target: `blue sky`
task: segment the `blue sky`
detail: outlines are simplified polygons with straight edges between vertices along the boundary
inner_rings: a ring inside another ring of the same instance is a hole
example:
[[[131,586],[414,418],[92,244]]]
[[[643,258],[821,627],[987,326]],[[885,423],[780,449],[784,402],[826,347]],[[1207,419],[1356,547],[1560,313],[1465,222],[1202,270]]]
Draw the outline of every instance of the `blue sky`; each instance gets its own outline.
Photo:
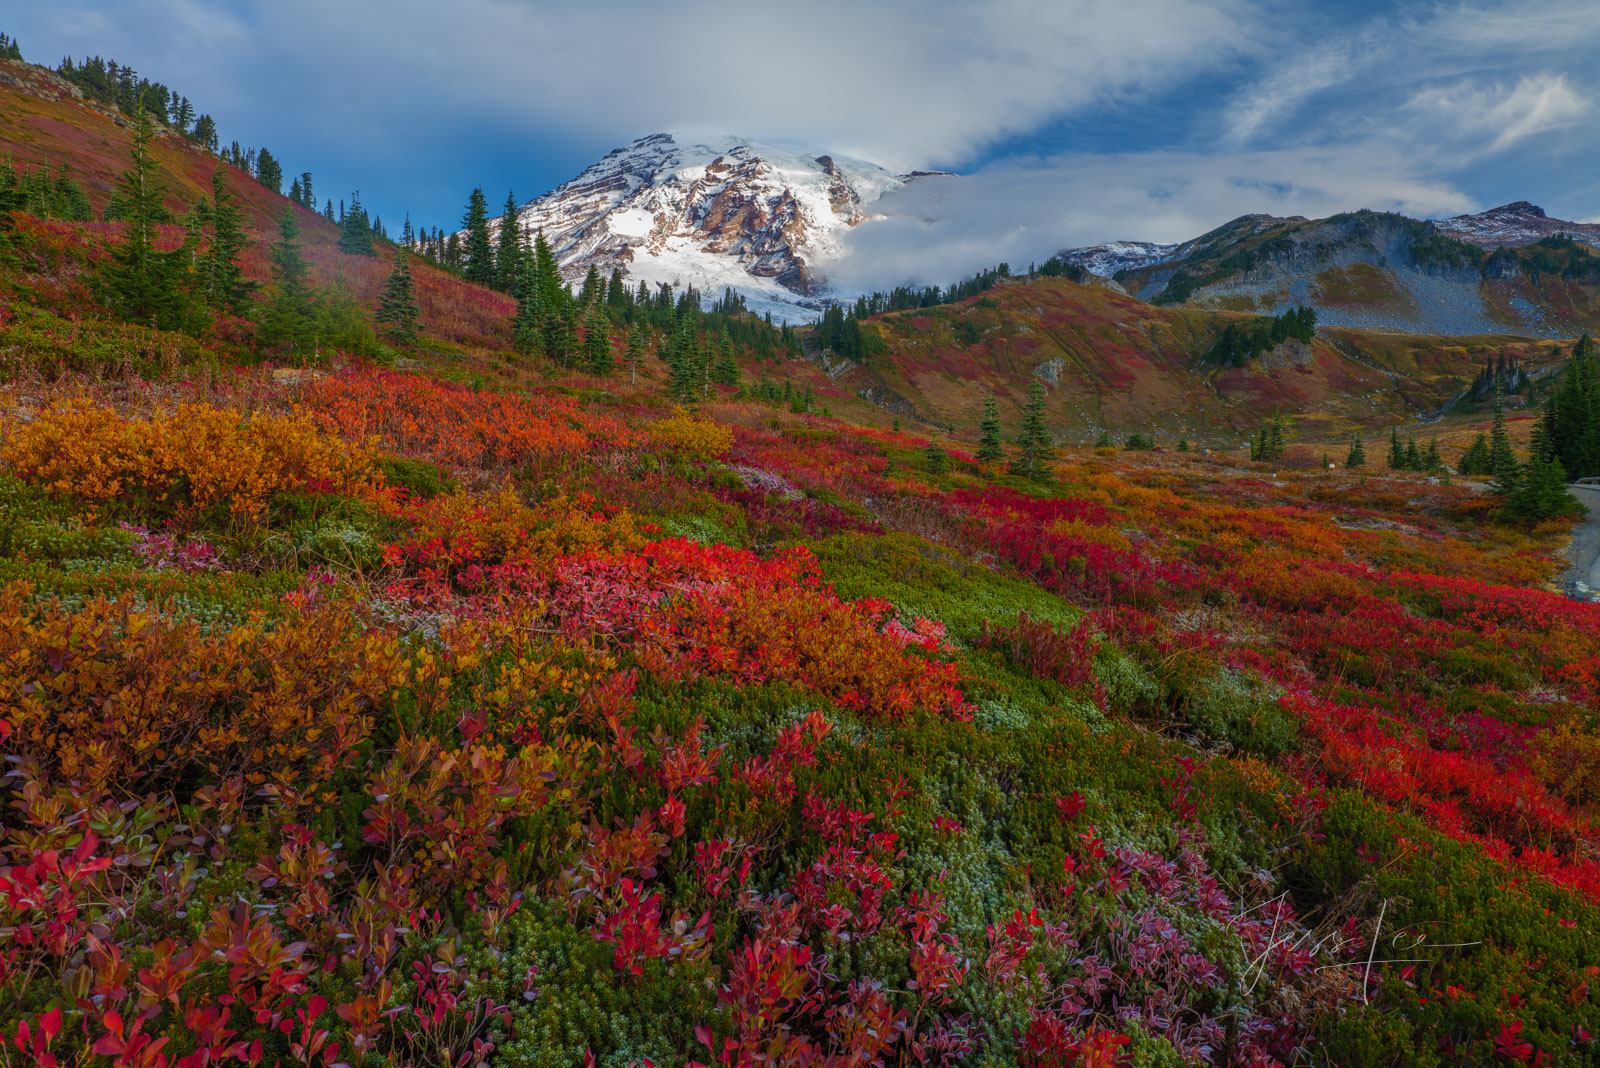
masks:
[[[612,148],[652,131],[729,132],[873,160],[895,169],[944,168],[965,175],[889,205],[890,225],[860,228],[860,269],[879,279],[1048,255],[1054,248],[1121,238],[1180,241],[1245,212],[1319,215],[1363,206],[1442,216],[1528,198],[1561,218],[1600,220],[1599,14],[1593,0],[1426,2],[1227,0],[992,0],[985,3],[913,2],[537,2],[533,0],[51,0],[0,16],[35,62],[100,52],[175,86],[217,117],[225,140],[270,147],[290,172],[311,169],[321,196],[357,189],[393,230],[407,210],[420,223],[455,224],[470,188],[481,184],[496,206],[513,187],[520,200],[554,186]]]

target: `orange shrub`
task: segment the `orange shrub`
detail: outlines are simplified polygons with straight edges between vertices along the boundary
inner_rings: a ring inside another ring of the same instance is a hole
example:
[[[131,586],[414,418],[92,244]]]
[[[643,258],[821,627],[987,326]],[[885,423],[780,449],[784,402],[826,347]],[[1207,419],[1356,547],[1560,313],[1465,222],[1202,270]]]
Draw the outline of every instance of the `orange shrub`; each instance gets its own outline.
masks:
[[[42,483],[50,490],[99,502],[133,494],[200,508],[223,505],[236,516],[257,517],[273,493],[311,485],[348,493],[375,487],[372,451],[326,435],[306,416],[258,413],[247,418],[235,411],[194,403],[146,419],[134,418],[89,402],[75,401],[48,407],[36,419],[15,428],[0,447],[0,459],[25,480]]]
[[[125,598],[113,602],[101,598],[74,612],[56,603],[32,603],[30,586],[16,583],[0,592],[0,719],[11,723],[11,748],[38,761],[42,771],[97,791],[109,788],[138,791],[168,788],[199,771],[217,777],[244,775],[259,783],[320,758],[328,769],[369,734],[371,707],[407,677],[407,658],[389,635],[360,631],[348,612],[333,606],[279,620],[271,628],[245,624],[222,634],[206,635],[194,623],[169,621]]]

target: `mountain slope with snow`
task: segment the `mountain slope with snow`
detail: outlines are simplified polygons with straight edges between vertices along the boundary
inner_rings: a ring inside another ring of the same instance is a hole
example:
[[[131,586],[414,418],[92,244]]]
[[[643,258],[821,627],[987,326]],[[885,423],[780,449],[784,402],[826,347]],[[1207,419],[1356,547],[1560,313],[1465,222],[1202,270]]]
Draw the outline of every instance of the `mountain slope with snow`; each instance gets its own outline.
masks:
[[[620,268],[631,285],[669,283],[677,290],[690,285],[713,297],[729,286],[744,296],[752,310],[782,319],[808,319],[820,308],[823,283],[813,265],[840,254],[842,233],[868,219],[868,209],[880,196],[912,179],[860,160],[803,152],[731,137],[695,141],[665,133],[647,136],[614,151],[570,181],[520,206],[515,223],[530,239],[542,230],[568,280],[578,281],[594,266],[604,275]],[[490,224],[497,232],[503,221],[496,217]]]
[[[1320,323],[1437,335],[1506,334],[1553,338],[1600,328],[1600,226],[1552,219],[1532,203],[1518,202],[1478,214],[1437,221],[1417,220],[1394,214],[1359,211],[1317,220],[1247,215],[1179,246],[1125,242],[1063,251],[1059,258],[1113,278],[1130,293],[1153,303],[1271,314],[1302,304],[1316,308]]]

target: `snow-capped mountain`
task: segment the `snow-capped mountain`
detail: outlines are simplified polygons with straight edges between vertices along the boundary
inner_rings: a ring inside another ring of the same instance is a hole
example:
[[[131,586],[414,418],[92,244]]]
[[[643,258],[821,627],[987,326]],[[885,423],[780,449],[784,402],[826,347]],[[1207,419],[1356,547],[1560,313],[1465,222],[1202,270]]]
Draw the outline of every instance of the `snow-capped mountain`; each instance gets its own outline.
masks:
[[[677,290],[690,284],[711,298],[732,286],[753,310],[780,319],[810,319],[819,307],[824,284],[813,265],[840,254],[840,235],[868,218],[870,206],[885,193],[911,180],[871,163],[837,156],[817,155],[731,137],[702,140],[662,133],[647,136],[611,153],[573,179],[519,207],[515,224],[530,237],[542,231],[567,279],[578,282],[593,265],[604,275],[619,268],[631,285],[669,283]],[[490,222],[497,233],[502,218]]]
[[[1436,221],[1434,225],[1441,231],[1466,242],[1488,248],[1525,246],[1559,234],[1565,234],[1578,242],[1600,250],[1600,224],[1572,222],[1549,218],[1542,208],[1526,201],[1519,201],[1476,214],[1464,215]]]
[[[1184,244],[1160,244],[1138,241],[1118,241],[1110,243],[1062,251],[1057,258],[1069,264],[1084,267],[1089,273],[1110,279],[1120,270],[1138,268],[1163,263],[1183,255]]]

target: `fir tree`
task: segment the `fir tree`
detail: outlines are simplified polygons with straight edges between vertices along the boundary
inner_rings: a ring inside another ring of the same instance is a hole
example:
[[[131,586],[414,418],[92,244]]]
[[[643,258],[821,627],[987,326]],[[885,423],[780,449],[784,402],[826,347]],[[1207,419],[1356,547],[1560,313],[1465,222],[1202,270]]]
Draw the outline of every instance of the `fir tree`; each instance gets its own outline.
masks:
[[[414,294],[408,254],[398,251],[394,257],[393,266],[374,318],[374,322],[386,327],[386,335],[398,345],[409,345],[414,343],[418,335],[419,310]]]
[[[712,380],[720,385],[736,387],[739,383],[739,369],[735,361],[731,341],[726,337],[719,339],[717,360],[711,371]]]
[[[201,291],[208,304],[235,315],[244,315],[256,285],[245,280],[238,259],[248,244],[242,224],[243,213],[237,206],[228,185],[224,168],[218,167],[213,170],[212,195],[206,214],[212,231],[209,245],[199,259],[199,278]]]
[[[1044,420],[1045,406],[1045,390],[1041,383],[1035,382],[1030,390],[1029,401],[1025,409],[1018,440],[1019,453],[1013,460],[1009,470],[1033,481],[1046,481],[1050,475],[1048,464],[1053,452]]]
[[[1359,432],[1352,435],[1352,443],[1345,462],[1345,468],[1356,468],[1364,466],[1366,461],[1363,442]]]
[[[497,287],[506,292],[515,292],[523,276],[522,260],[525,248],[514,192],[508,191],[507,200],[500,219],[497,235],[495,255]]]
[[[1471,444],[1464,452],[1457,465],[1457,472],[1462,475],[1480,475],[1491,474],[1493,466],[1487,436],[1480,431]]]
[[[1494,395],[1493,420],[1489,441],[1490,463],[1490,473],[1498,480],[1510,480],[1514,482],[1517,476],[1518,463],[1512,446],[1500,398],[1500,393],[1497,388]]]
[[[473,189],[463,220],[466,244],[463,275],[470,281],[486,286],[493,286],[496,281],[496,270],[494,250],[489,230],[486,198],[481,187]]]
[[[318,302],[309,282],[309,265],[301,253],[298,224],[292,210],[285,210],[280,219],[280,236],[270,249],[269,258],[273,291],[262,312],[260,326],[261,340],[267,345],[293,351],[305,349],[311,340],[318,310]]]
[[[625,358],[629,369],[630,383],[636,383],[638,368],[647,356],[647,340],[645,330],[642,324],[635,324],[629,334]]]
[[[330,223],[335,223],[335,218],[332,198],[330,197],[325,201],[322,213],[323,217]]]
[[[193,248],[192,238],[173,251],[162,252],[155,250],[156,224],[171,216],[165,206],[166,187],[149,147],[153,132],[149,114],[140,106],[135,111],[130,166],[118,179],[114,195],[126,224],[123,241],[111,248],[111,260],[104,273],[109,302],[122,318],[166,328],[179,327],[187,315],[188,303],[183,287],[187,284]]]
[[[543,333],[542,337],[545,356],[560,367],[573,367],[576,337],[570,310],[561,306],[548,307],[544,314]]]
[[[1403,464],[1404,469],[1413,471],[1422,469],[1422,460],[1413,435],[1409,437],[1404,451]]]
[[[587,305],[598,302],[602,283],[596,266],[591,265],[582,284],[578,299],[580,304]]]
[[[948,457],[946,451],[934,442],[930,441],[923,450],[925,463],[928,471],[934,474],[940,474],[945,471]]]
[[[1439,450],[1437,436],[1434,436],[1421,458],[1422,469],[1432,473],[1436,473],[1443,469],[1443,464]]]
[[[292,181],[290,190],[288,195],[291,202],[303,206],[305,199],[299,177],[297,176]]]
[[[1004,452],[998,406],[996,399],[992,395],[985,400],[982,418],[979,425],[979,445],[976,456],[979,462],[987,464],[997,463],[1004,458]]]
[[[614,268],[606,287],[607,301],[608,306],[619,311],[626,311],[632,303],[631,294],[627,288],[620,269]]]
[[[340,251],[350,254],[372,257],[376,255],[373,244],[372,226],[367,214],[359,199],[359,190],[352,194],[350,209],[343,217],[341,225],[341,234],[337,246]]]
[[[258,182],[275,194],[280,192],[283,174],[281,166],[275,157],[264,147],[259,150],[256,158],[255,175]]]
[[[1397,428],[1392,428],[1387,462],[1387,466],[1393,470],[1405,469],[1405,452],[1399,437]]]
[[[606,316],[599,306],[592,306],[585,319],[585,333],[584,344],[585,368],[589,373],[600,376],[609,375],[614,368],[611,343]]]

